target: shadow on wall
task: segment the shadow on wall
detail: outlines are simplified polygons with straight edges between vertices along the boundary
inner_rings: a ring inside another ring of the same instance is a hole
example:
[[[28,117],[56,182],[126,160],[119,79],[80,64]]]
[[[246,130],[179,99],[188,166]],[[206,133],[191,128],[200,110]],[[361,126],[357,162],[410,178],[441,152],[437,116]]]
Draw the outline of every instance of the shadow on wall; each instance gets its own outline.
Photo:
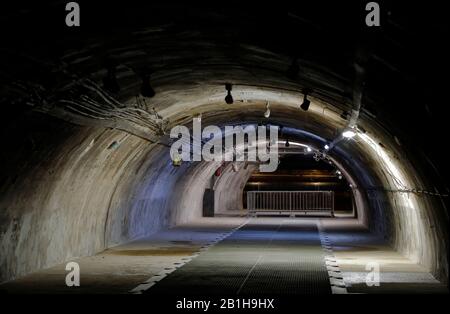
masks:
[[[230,163],[228,166],[216,180],[214,187],[215,191],[215,213],[224,213],[227,211],[243,210],[243,191],[246,183],[253,172],[258,169],[257,165],[246,164],[245,162],[241,162],[236,164],[237,172],[234,171],[232,166]]]
[[[213,171],[214,165],[192,167],[187,163],[175,169],[170,161],[168,147],[156,145],[135,136],[116,130],[77,126],[35,113],[25,121],[16,122],[17,127],[3,134],[4,145],[9,150],[2,150],[1,174],[3,183],[0,189],[0,252],[0,283],[39,269],[49,267],[75,257],[92,255],[109,247],[140,237],[201,214],[201,194],[191,189],[202,189],[202,178],[206,179]],[[181,199],[191,198],[190,206],[180,205]],[[198,195],[198,201],[192,194]],[[27,124],[27,129],[20,128]]]

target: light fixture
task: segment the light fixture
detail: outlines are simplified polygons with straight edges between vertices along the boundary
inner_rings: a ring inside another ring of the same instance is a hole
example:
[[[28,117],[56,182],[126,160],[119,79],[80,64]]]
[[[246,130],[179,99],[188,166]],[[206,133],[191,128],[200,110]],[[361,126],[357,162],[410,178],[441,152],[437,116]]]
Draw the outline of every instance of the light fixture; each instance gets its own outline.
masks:
[[[116,149],[120,146],[119,142],[115,141],[114,141],[108,146],[108,150]]]
[[[174,167],[178,167],[181,166],[182,162],[182,158],[180,154],[179,153],[175,153],[172,160],[172,164]]]
[[[271,113],[270,108],[269,102],[267,102],[266,106],[266,110],[264,114],[265,119],[266,118],[269,118]]]
[[[150,98],[155,96],[156,93],[150,83],[150,75],[147,71],[145,69],[141,75],[142,82],[140,91],[142,96]]]
[[[325,144],[324,147],[325,150],[329,150],[329,148],[330,148],[328,144]]]
[[[312,150],[309,146],[306,148],[307,152],[311,152]]]
[[[303,103],[302,103],[300,107],[305,111],[309,110],[310,102],[307,98],[307,93],[304,93]]]
[[[291,141],[287,139],[285,140],[271,141],[273,145],[274,144],[283,144],[285,146],[299,146],[304,148],[305,150],[312,151],[312,149],[307,145],[299,142],[293,141]]]
[[[356,132],[355,131],[351,129],[349,129],[345,130],[342,134],[342,136],[345,138],[349,138],[347,139],[353,138],[356,134]]]
[[[231,93],[232,88],[232,84],[228,83],[226,84],[225,85],[225,89],[226,87],[227,94],[225,98],[225,102],[228,104],[233,104],[234,101],[232,96]]]

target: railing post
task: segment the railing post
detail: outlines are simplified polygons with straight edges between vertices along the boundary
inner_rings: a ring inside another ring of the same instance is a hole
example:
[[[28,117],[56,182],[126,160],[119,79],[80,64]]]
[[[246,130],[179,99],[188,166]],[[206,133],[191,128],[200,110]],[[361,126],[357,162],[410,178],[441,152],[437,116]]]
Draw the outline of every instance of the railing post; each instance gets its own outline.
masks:
[[[292,197],[292,192],[289,192],[288,196],[289,194],[289,210],[292,211],[292,199],[291,201]]]
[[[334,191],[247,191],[247,207],[249,211],[276,211],[280,213],[285,212],[291,212],[291,217],[293,211],[299,211],[307,214],[308,212],[329,211],[332,217],[335,217]]]
[[[330,194],[331,202],[331,210],[332,214],[331,212],[332,217],[335,217],[334,208],[334,192],[332,191],[330,192],[331,196]]]

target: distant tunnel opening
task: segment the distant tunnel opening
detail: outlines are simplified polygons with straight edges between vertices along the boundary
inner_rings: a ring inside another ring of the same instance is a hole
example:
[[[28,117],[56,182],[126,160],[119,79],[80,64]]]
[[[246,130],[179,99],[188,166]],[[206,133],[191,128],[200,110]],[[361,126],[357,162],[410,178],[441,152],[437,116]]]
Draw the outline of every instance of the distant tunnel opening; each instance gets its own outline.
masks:
[[[307,192],[332,192],[332,202],[326,202],[325,199],[318,199],[317,204],[314,204],[313,193],[310,200],[295,199],[294,194],[287,194],[287,198],[284,201],[284,212],[279,212],[279,214],[289,215],[289,211],[297,211],[300,215],[303,208],[304,214],[308,214],[308,208],[310,216],[322,212],[334,216],[336,215],[341,216],[354,217],[356,213],[353,207],[354,203],[351,184],[346,180],[341,171],[327,161],[321,160],[315,160],[312,153],[304,150],[302,151],[287,151],[285,155],[280,159],[280,164],[276,172],[270,173],[256,172],[251,175],[245,186],[243,196],[243,208],[248,210],[247,197],[247,192],[252,191],[279,192],[291,192],[304,193],[308,197]],[[325,198],[325,194],[319,196]]]

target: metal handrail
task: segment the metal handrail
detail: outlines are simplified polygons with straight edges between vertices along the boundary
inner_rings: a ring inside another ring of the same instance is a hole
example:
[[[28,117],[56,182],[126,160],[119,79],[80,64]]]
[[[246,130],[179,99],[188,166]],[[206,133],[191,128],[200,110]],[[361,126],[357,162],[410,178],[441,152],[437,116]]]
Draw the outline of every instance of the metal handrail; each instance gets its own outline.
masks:
[[[283,213],[296,212],[305,213],[324,212],[328,213],[332,216],[334,216],[334,191],[247,191],[247,208],[249,212],[277,212],[281,214]]]

